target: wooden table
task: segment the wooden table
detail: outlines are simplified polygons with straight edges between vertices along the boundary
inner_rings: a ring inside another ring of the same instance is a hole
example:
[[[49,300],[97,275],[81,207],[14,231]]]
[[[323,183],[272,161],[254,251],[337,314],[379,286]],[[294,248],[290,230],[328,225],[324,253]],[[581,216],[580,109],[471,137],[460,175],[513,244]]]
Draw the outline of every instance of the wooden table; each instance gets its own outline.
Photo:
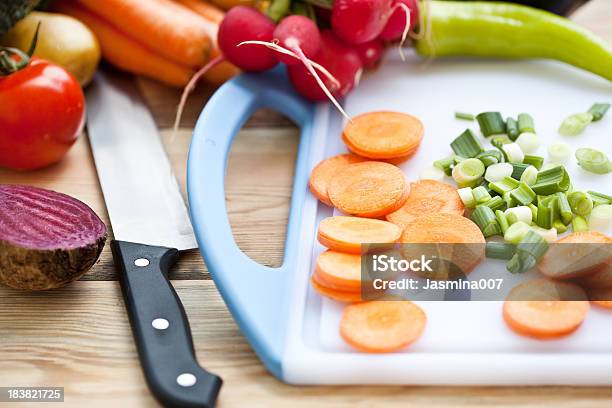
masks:
[[[110,253],[107,247],[96,266],[79,281],[63,289],[40,293],[27,293],[0,287],[0,386],[65,386],[65,406],[141,407],[158,406],[146,387],[138,361]],[[198,357],[205,367],[222,376],[225,381],[219,400],[220,407],[264,406],[269,407],[351,406],[452,407],[477,406],[514,407],[518,406],[593,407],[612,407],[612,388],[536,387],[417,387],[413,386],[373,387],[296,387],[283,384],[267,373],[238,329],[220,297],[197,251],[185,254],[171,276],[189,316]],[[238,245],[250,256],[262,264],[274,266],[281,263],[298,131],[289,121],[273,113],[263,111],[256,114],[241,133],[233,147],[226,186],[229,215]],[[107,222],[108,218],[86,138],[82,137],[62,163],[46,170],[29,173],[0,172],[0,182],[30,184],[53,189],[75,196],[87,203]],[[175,138],[166,130],[162,134],[177,174],[184,186],[186,154],[192,127],[199,112],[213,90],[204,88],[191,97],[183,124],[185,128]],[[138,80],[161,129],[171,127],[179,93],[146,80]],[[594,0],[576,13],[574,18],[612,42],[612,0]]]

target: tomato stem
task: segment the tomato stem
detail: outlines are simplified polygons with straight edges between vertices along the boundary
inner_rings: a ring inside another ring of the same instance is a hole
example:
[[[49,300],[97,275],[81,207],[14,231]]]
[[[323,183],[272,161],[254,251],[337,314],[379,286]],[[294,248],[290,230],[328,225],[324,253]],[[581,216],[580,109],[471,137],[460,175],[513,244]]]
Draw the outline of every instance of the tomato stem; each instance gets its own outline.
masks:
[[[24,52],[18,48],[8,47],[0,47],[0,76],[7,76],[24,68],[29,64],[37,44],[39,31],[41,22],[39,22],[37,26],[29,48],[27,52]]]

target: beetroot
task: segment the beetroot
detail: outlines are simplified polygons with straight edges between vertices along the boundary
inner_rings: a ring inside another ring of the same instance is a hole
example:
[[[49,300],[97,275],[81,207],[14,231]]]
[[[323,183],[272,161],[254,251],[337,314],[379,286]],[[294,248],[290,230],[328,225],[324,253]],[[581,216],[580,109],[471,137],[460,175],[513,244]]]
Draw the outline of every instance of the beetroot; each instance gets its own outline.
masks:
[[[362,64],[357,52],[347,45],[342,42],[329,30],[325,30],[321,32],[321,48],[312,60],[327,68],[330,73],[338,80],[340,86],[335,86],[332,80],[326,77],[322,78],[327,88],[331,90],[334,97],[341,98],[348,94],[354,87],[358,81],[362,70]],[[303,96],[310,100],[319,101],[324,101],[328,99],[313,77],[302,64],[288,66],[289,77],[295,89]]]
[[[97,215],[85,204],[69,196],[48,190],[28,186],[0,185],[0,282],[17,289],[38,290],[57,288],[78,279],[95,264],[106,242],[107,228]]]

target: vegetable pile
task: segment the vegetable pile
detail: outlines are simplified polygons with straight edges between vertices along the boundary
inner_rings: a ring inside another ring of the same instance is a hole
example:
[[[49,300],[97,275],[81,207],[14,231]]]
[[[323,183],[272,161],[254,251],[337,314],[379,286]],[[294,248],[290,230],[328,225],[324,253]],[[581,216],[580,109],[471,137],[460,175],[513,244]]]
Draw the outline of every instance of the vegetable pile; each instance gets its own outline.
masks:
[[[57,288],[78,279],[94,265],[103,249],[107,234],[106,226],[87,205],[69,196],[55,192],[34,187],[11,185],[0,185],[0,282],[14,288],[30,290],[43,290]]]

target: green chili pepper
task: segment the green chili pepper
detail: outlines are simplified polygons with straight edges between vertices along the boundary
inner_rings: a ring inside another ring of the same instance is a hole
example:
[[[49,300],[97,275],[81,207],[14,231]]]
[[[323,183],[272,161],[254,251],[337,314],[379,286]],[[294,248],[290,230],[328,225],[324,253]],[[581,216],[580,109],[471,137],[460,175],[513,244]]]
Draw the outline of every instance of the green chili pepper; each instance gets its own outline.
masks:
[[[431,1],[429,5],[429,14],[424,21],[430,23],[431,37],[426,36],[416,42],[417,52],[424,56],[433,57],[458,55],[463,56],[479,56],[509,58],[545,58],[558,60],[591,72],[612,81],[612,47],[596,35],[570,20],[545,11],[520,5],[507,3]],[[427,7],[422,7],[423,12],[427,13]]]

